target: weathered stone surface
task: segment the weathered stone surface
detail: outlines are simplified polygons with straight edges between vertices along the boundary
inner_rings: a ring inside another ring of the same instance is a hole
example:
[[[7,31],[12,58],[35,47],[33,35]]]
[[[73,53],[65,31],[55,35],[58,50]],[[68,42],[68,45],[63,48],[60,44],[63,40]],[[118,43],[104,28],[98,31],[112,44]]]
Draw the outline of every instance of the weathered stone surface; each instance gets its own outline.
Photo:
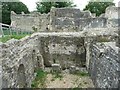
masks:
[[[88,11],[80,11],[79,9],[63,8],[58,9],[60,8],[55,9],[57,8],[55,8],[51,10],[50,15],[50,24],[51,26],[50,31],[57,31],[55,32],[63,31],[67,32],[78,31],[82,31],[84,27],[85,28],[94,28],[104,27],[108,26],[106,25],[107,23],[107,19],[103,17],[98,17],[100,18],[94,17],[93,17],[91,13]]]
[[[43,59],[38,49],[37,50],[37,45],[39,45],[39,42],[36,40],[39,39],[35,36],[33,37],[29,37],[19,40],[15,40],[13,39],[4,44],[1,44],[0,47],[2,47],[0,54],[1,54],[0,61],[2,61],[2,87],[6,88],[10,87],[13,88],[17,87],[15,88],[22,87],[31,87],[31,83],[34,78],[34,71],[38,68],[44,68]]]
[[[114,50],[111,45],[113,44],[113,45],[116,43],[108,43],[110,44],[106,43],[108,44],[104,43],[106,44],[97,43],[97,44],[92,45],[91,50],[91,55],[89,67],[89,71],[91,75],[93,81],[96,87],[101,88],[118,88],[119,83],[118,78],[119,80],[119,76],[118,71],[120,71],[119,60],[118,55],[118,51],[117,53],[118,47],[117,50]]]
[[[105,13],[105,17],[111,19],[118,19],[120,17],[117,15],[120,15],[120,7],[111,6],[107,8]]]
[[[11,25],[13,26],[27,30],[33,31],[34,27],[35,29],[36,27],[37,31],[46,32],[46,31],[55,32],[76,32],[84,30],[84,28],[97,28],[114,27],[114,28],[120,25],[117,23],[119,22],[118,17],[118,11],[119,9],[115,7],[110,7],[106,9],[106,13],[103,15],[99,17],[95,17],[88,11],[80,11],[79,9],[67,8],[52,8],[49,14],[42,14],[38,13],[24,14],[25,15],[19,14],[12,14],[11,12]],[[113,12],[115,13],[110,13]]]
[[[11,26],[15,27],[20,28],[26,31],[34,31],[34,28],[36,28],[36,31],[46,31],[47,26],[48,28],[49,20],[49,14],[42,14],[38,13],[24,14],[15,14],[11,13]]]

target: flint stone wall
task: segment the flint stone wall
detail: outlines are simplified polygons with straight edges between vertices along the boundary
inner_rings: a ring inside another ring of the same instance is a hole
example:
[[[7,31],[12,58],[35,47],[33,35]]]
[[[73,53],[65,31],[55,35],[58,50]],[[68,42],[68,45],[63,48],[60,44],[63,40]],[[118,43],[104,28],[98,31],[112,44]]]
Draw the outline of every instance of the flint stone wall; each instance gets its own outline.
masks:
[[[66,31],[71,32],[76,31],[74,32],[79,31],[81,31],[85,29],[92,28],[105,28],[109,27],[114,28],[119,26],[119,22],[120,22],[119,18],[118,14],[119,16],[119,8],[114,6],[109,6],[111,7],[106,8],[105,14],[103,14],[99,17],[95,17],[88,11],[80,11],[79,9],[63,8],[55,8],[51,9],[50,16],[50,24],[51,26],[50,31]]]
[[[116,27],[120,26],[119,22],[120,24],[120,15],[119,17],[120,13],[120,7],[111,6],[107,8],[106,9],[105,18],[109,19],[108,20],[107,24],[109,28],[110,27]]]
[[[79,9],[69,8],[53,8],[52,10],[51,8],[50,17],[50,24],[51,26],[50,31],[69,31],[67,32],[71,31],[69,32],[74,31],[81,31],[85,28],[95,28],[104,27],[102,28],[106,27],[107,21],[107,19],[102,17],[96,18],[93,16],[92,15],[89,11],[80,11]]]
[[[119,18],[118,16],[119,12],[119,8],[117,7],[111,6],[107,8],[105,14],[103,14],[99,17],[96,17],[91,14],[91,12],[87,11],[80,11],[79,9],[71,8],[52,8],[49,14],[41,14],[37,12],[36,13],[32,13],[27,15],[28,14],[15,14],[11,13],[11,25],[20,28],[27,30],[33,31],[33,28],[37,29],[37,31],[46,32],[46,31],[55,32],[72,32],[81,31],[85,29],[86,28],[99,28],[114,27],[114,28],[119,26]]]
[[[15,41],[11,44],[12,41],[9,41],[9,42],[5,44],[1,44],[0,48],[1,52],[1,56],[0,60],[2,61],[3,75],[3,87],[19,87],[21,86],[30,87],[31,81],[34,77],[34,66],[35,68],[39,67],[43,69],[44,65],[49,67],[53,64],[56,64],[61,65],[63,70],[64,69],[69,68],[72,64],[73,68],[74,66],[79,67],[84,66],[86,60],[87,60],[86,65],[91,75],[91,77],[96,87],[103,88],[107,87],[110,88],[114,88],[118,87],[119,80],[119,76],[118,71],[120,71],[119,62],[118,56],[119,56],[117,51],[110,47],[102,46],[99,44],[93,44],[91,47],[91,41],[86,45],[88,46],[84,46],[85,41],[83,37],[87,37],[87,38],[91,37],[110,36],[107,38],[114,36],[116,37],[118,31],[116,27],[120,26],[119,25],[119,18],[115,16],[118,14],[117,10],[111,10],[114,8],[110,8],[106,9],[106,13],[100,17],[93,17],[90,13],[86,12],[82,12],[77,9],[73,9],[65,8],[63,9],[52,9],[49,15],[44,16],[44,20],[39,14],[33,14],[33,16],[19,15],[18,16],[14,14],[12,18],[13,24],[17,24],[18,26],[27,28],[27,30],[32,30],[33,26],[39,30],[40,31],[52,31],[49,33],[43,33],[35,34],[32,36],[22,41],[21,40]],[[21,83],[19,83],[18,82],[22,76],[27,76],[24,80],[22,79]],[[26,23],[30,22],[30,24],[25,24],[29,27],[28,28],[23,25],[25,25],[24,21],[26,16]],[[90,52],[87,52],[87,58],[85,54],[87,49]],[[19,73],[22,72],[21,76],[18,75],[16,74]],[[73,31],[80,31],[83,30],[83,32],[75,32]],[[25,80],[28,84],[25,83],[21,84]],[[32,17],[31,21],[28,20]],[[66,31],[61,33],[60,34],[61,31]],[[17,81],[18,76],[20,77]],[[16,21],[16,19],[21,21]],[[56,31],[58,33],[53,33]],[[37,59],[32,59],[32,58],[36,58]],[[19,22],[19,24],[16,23]],[[35,63],[38,62],[38,64]],[[114,13],[111,12],[113,11]],[[15,16],[16,18],[13,17]],[[23,44],[18,44],[21,43]],[[17,51],[19,52],[14,52]]]
[[[120,7],[111,6],[107,8],[106,9],[105,17],[111,19],[118,19],[120,14]]]
[[[72,66],[79,67],[81,67],[85,65],[85,56],[84,39],[75,33],[76,34],[60,33],[62,34],[52,33],[40,33],[38,34],[33,34],[33,35],[29,37],[29,36],[19,40],[15,40],[13,39],[5,43],[1,43],[0,46],[0,61],[2,62],[0,65],[2,68],[2,88],[16,88],[31,87],[32,80],[34,80],[35,76],[35,71],[40,68],[44,70],[44,66],[50,66],[53,64],[60,64],[63,70]]]
[[[35,76],[35,70],[37,70],[37,68],[44,68],[43,59],[41,55],[39,50],[38,49],[39,44],[38,37],[36,36],[31,37],[33,36],[29,37],[27,37],[20,40],[15,40],[13,39],[11,40],[6,43],[0,45],[0,61],[2,62],[1,66],[2,64],[2,88],[18,88],[31,87],[32,80],[34,80]]]
[[[48,67],[53,65],[54,64],[59,64],[62,68],[63,69],[68,69],[73,66],[76,67],[84,67],[86,63],[86,51],[85,40],[86,37],[90,37],[105,36],[115,35],[115,32],[113,32],[117,29],[106,29],[102,30],[105,31],[101,33],[99,31],[100,29],[95,31],[95,29],[93,34],[89,29],[87,34],[86,31],[79,32],[60,32],[40,33],[36,33],[29,37],[29,36],[24,38],[20,40],[15,40],[13,39],[9,41],[6,43],[1,43],[0,46],[0,58],[2,70],[2,87],[5,88],[9,87],[13,88],[26,87],[31,87],[31,83],[35,76],[35,70],[39,69],[40,68],[44,69],[44,67]],[[93,57],[93,64],[92,62],[89,64],[93,66],[94,60],[94,58]],[[91,73],[93,73],[92,70],[96,69],[94,68],[91,69]],[[104,67],[100,66],[100,70],[101,69]],[[109,31],[107,34],[106,31],[110,30]],[[116,58],[116,57],[117,56],[113,57]],[[99,52],[94,52],[97,53]]]
[[[81,18],[77,18],[73,19],[75,18],[59,17],[61,18],[54,18],[54,22],[52,24],[52,29],[49,29],[53,31],[60,32],[58,31],[63,32],[63,31],[66,32],[75,32],[78,31],[76,32],[84,30],[86,28],[102,28],[100,27],[105,28],[106,26],[106,22],[108,21],[104,18],[83,18],[79,19]]]
[[[12,11],[11,14],[11,26],[23,29],[24,30],[34,31],[35,28],[37,32],[38,31],[42,31],[40,32],[45,31],[46,31],[46,29],[49,23],[49,14],[41,14],[37,12],[38,13],[24,14],[17,14]]]
[[[69,33],[65,35],[65,33],[58,33],[60,34],[54,33],[43,33],[43,36],[40,36],[39,40],[41,41],[41,53],[43,57],[45,66],[47,67],[51,66],[51,65],[56,63],[57,64],[61,64],[59,65],[63,68],[61,69],[68,69],[72,66],[78,67],[82,67],[85,66],[86,58],[85,53],[86,53],[84,45],[84,38],[82,37],[78,37],[73,34],[70,35]]]
[[[113,45],[114,46],[114,50],[112,47],[108,46],[114,44],[110,42],[111,43],[99,43],[92,45],[91,46],[90,62],[88,63],[90,63],[89,66],[89,71],[91,75],[91,77],[95,86],[95,87],[102,88],[118,88],[119,82],[119,75],[120,77],[119,73],[120,69],[119,63],[118,52],[118,48]]]

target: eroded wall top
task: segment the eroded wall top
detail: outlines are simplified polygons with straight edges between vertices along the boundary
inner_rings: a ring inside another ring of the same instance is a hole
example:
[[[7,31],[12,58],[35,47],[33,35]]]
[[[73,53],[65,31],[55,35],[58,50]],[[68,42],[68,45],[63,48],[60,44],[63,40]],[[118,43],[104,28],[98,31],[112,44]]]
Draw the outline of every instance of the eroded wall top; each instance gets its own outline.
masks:
[[[49,32],[47,31],[54,32],[76,32],[81,31],[85,29],[92,28],[102,28],[113,27],[117,27],[119,26],[119,22],[118,17],[119,17],[119,13],[118,13],[120,9],[119,8],[114,6],[111,6],[107,8],[105,14],[103,14],[99,17],[95,17],[90,11],[80,11],[79,9],[71,8],[52,8],[50,12],[51,13],[45,14],[41,14],[37,12],[35,13],[28,14],[28,15],[23,13],[19,15],[14,13],[11,14],[11,21],[12,21],[11,25],[20,28],[27,30],[33,31],[32,30],[36,29],[36,31]]]

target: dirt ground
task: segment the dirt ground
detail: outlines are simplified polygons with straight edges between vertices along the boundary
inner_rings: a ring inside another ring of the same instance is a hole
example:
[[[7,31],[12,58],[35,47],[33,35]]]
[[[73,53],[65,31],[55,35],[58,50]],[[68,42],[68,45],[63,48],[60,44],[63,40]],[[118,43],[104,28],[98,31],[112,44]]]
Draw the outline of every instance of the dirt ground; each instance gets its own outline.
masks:
[[[46,83],[46,88],[93,88],[94,86],[91,79],[90,80],[89,76],[81,76],[70,74],[66,73],[68,74],[62,74],[62,77],[60,78],[55,78],[52,74],[48,74],[47,76]]]

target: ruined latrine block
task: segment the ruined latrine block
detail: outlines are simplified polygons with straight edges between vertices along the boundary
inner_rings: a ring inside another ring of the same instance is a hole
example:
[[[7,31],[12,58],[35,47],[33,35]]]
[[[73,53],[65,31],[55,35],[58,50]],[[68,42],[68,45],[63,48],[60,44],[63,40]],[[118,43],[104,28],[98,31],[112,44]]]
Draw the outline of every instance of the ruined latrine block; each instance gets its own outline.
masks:
[[[80,67],[84,66],[86,58],[85,59],[85,55],[86,51],[85,53],[84,42],[84,38],[80,37],[80,38],[73,36],[65,36],[61,34],[61,36],[60,36],[56,34],[52,34],[52,33],[49,35],[45,35],[41,37],[41,44],[42,48],[41,49],[44,60],[45,67],[46,66],[48,67],[55,63],[57,63],[61,65],[62,69],[66,69],[73,65]]]

